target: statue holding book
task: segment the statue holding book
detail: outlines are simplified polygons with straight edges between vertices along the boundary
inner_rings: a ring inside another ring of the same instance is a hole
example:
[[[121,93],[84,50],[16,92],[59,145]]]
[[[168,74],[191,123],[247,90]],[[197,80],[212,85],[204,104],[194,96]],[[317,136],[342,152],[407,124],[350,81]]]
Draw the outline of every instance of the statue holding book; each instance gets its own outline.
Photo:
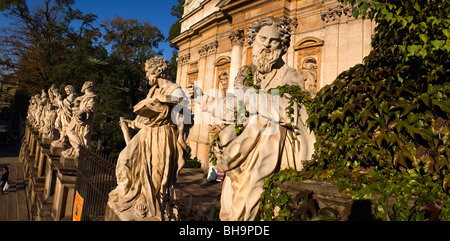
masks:
[[[132,121],[121,118],[120,123],[127,145],[120,153],[116,169],[117,186],[109,195],[108,206],[120,220],[162,220],[163,216],[161,209],[161,193],[167,193],[173,188],[179,172],[184,164],[183,154],[186,149],[185,139],[183,134],[186,130],[184,125],[182,108],[177,108],[184,105],[188,107],[186,96],[181,88],[172,81],[168,61],[162,58],[154,57],[146,62],[145,67],[147,77],[151,86],[147,97],[134,107],[134,113],[138,116]],[[129,128],[139,130],[132,138],[129,133]],[[190,113],[183,113],[188,117],[190,118]]]

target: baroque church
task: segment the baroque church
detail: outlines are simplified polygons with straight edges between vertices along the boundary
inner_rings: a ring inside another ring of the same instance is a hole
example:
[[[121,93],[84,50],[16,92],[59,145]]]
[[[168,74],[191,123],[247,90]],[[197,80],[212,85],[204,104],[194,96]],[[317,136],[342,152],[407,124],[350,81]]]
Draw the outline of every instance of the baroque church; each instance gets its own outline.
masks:
[[[184,13],[181,21],[181,34],[171,42],[179,46],[178,67],[176,82],[183,88],[193,84],[198,86],[205,90],[215,90],[212,94],[217,96],[227,90],[234,88],[234,78],[243,66],[250,63],[252,59],[252,47],[246,43],[246,31],[256,19],[264,17],[275,17],[287,22],[291,31],[291,41],[289,49],[283,57],[285,63],[303,73],[306,82],[306,88],[313,96],[324,86],[332,83],[338,74],[363,61],[364,57],[368,55],[371,50],[371,38],[376,24],[370,20],[356,19],[352,16],[353,6],[345,6],[335,0],[186,0],[184,7]],[[201,123],[195,123],[189,134],[188,142],[192,150],[191,157],[200,160],[204,169],[208,169],[210,143],[213,135],[210,129],[209,122],[204,120],[211,117],[203,116]]]

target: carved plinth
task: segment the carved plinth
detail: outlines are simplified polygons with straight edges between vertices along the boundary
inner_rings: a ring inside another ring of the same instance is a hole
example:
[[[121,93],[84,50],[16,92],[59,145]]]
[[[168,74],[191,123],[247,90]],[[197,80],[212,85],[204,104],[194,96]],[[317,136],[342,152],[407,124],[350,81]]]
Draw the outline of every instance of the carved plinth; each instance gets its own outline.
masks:
[[[61,155],[61,157],[60,162],[62,166],[69,168],[75,168],[77,163],[77,158],[73,157],[68,157],[64,155]]]
[[[44,136],[42,136],[41,139],[41,144],[47,146],[51,144],[53,140],[53,138],[48,138]]]
[[[53,199],[51,215],[54,219],[56,221],[64,220],[68,221],[72,220],[72,211],[74,200],[75,194],[76,174],[72,173],[72,175],[65,170],[58,170],[55,189],[55,193]]]
[[[61,145],[59,145],[52,143],[51,142],[50,149],[50,153],[53,155],[57,156],[61,155],[61,153],[64,149],[65,148]]]

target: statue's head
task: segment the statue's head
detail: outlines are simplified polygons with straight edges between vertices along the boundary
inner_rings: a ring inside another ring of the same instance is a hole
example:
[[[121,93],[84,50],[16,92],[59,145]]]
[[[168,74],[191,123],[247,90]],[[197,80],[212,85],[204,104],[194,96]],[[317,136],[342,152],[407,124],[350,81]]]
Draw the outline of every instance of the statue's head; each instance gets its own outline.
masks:
[[[71,94],[75,93],[74,87],[72,85],[68,85],[65,87],[65,91],[67,95],[71,95]]]
[[[253,53],[253,63],[260,73],[267,73],[271,72],[273,65],[278,62],[287,51],[289,47],[291,34],[290,33],[290,29],[284,21],[275,18],[260,18],[255,21],[247,31],[247,40],[249,44],[253,46],[252,55]]]
[[[166,59],[159,57],[154,57],[146,61],[145,66],[146,76],[149,81],[150,86],[151,85],[155,85],[157,83],[157,79],[160,78],[170,80],[172,80],[171,73],[171,71],[169,67],[169,63]]]
[[[81,91],[82,93],[86,93],[86,91],[93,92],[95,92],[95,86],[93,82],[91,81],[86,81],[83,85]]]
[[[48,94],[44,91],[46,90],[42,90],[41,95],[41,99],[43,99],[48,98]]]
[[[60,95],[60,92],[58,88],[54,88],[51,90],[54,97],[55,97]]]

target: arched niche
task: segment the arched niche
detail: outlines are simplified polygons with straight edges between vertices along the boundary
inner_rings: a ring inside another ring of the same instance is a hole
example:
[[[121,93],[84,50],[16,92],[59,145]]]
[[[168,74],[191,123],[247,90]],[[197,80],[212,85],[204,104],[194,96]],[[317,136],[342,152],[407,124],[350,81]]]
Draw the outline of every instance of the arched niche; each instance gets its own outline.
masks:
[[[296,53],[298,62],[297,66],[297,70],[303,74],[304,79],[306,82],[306,89],[314,96],[321,89],[320,82],[321,78],[320,73],[321,73],[322,57],[322,52],[324,41],[314,37],[306,37],[301,40],[294,45],[294,49]]]
[[[226,91],[226,89],[228,89],[230,79],[229,74],[230,76],[230,69],[231,57],[227,56],[221,56],[214,61],[215,71],[215,89],[221,91]]]

